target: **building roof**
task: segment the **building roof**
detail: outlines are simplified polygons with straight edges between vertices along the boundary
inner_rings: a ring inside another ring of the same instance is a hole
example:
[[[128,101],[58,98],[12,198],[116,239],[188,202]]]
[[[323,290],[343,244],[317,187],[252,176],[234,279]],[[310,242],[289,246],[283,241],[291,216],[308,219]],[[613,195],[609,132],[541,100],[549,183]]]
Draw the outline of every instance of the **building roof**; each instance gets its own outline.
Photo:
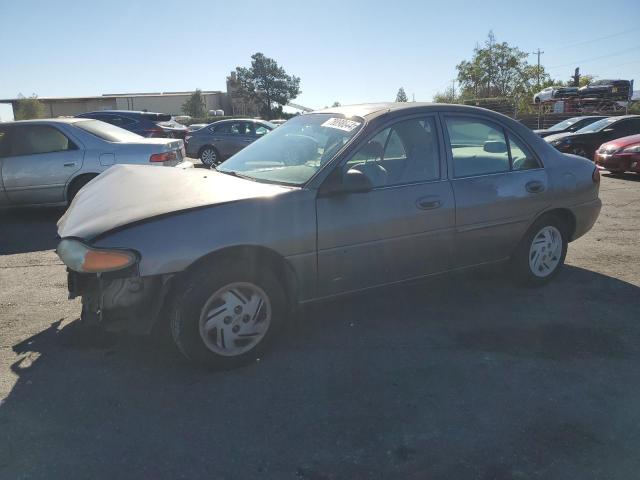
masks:
[[[42,101],[71,101],[94,100],[102,100],[114,98],[122,98],[155,97],[178,96],[191,95],[194,91],[186,91],[184,92],[162,92],[140,93],[105,94],[97,96],[62,97],[36,97]],[[8,99],[0,99],[0,103],[12,103],[20,100],[23,98],[12,98]],[[201,93],[204,95],[221,94],[221,91],[202,91]]]

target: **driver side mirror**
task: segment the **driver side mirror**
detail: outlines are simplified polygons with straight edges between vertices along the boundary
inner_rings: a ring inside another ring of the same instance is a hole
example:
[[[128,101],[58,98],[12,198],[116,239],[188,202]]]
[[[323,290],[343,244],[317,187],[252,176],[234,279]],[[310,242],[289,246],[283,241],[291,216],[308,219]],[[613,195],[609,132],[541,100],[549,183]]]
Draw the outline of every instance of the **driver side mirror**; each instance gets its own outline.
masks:
[[[321,192],[325,197],[333,194],[352,193],[360,193],[369,191],[373,189],[373,184],[369,177],[361,171],[354,169],[350,169],[341,176],[338,168],[330,177],[327,182],[326,187],[322,188]]]

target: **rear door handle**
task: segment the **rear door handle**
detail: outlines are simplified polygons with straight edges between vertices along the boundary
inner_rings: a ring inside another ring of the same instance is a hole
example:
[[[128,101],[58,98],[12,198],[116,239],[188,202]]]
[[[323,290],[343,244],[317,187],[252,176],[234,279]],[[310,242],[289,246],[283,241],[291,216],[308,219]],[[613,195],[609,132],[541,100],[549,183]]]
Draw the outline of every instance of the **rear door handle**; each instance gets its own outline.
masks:
[[[543,182],[539,181],[529,181],[525,186],[526,190],[531,193],[539,193],[545,190],[545,186]]]
[[[440,199],[432,197],[425,197],[419,198],[416,202],[416,206],[421,209],[426,210],[430,210],[438,208],[442,205]]]
[[[72,167],[76,166],[76,162],[67,162],[69,163],[64,163],[63,166],[66,167]]]

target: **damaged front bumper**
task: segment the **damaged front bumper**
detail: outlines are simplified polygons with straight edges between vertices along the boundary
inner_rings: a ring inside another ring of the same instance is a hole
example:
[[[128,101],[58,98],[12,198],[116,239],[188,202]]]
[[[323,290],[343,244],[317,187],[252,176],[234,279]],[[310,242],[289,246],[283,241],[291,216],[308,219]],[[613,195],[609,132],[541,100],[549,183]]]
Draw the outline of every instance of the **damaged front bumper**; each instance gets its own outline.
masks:
[[[82,319],[90,323],[97,323],[105,329],[111,331],[124,331],[132,333],[150,333],[156,323],[162,314],[172,275],[163,275],[143,277],[135,276],[126,277],[112,274],[84,274],[68,269],[68,281],[69,299],[82,296]]]

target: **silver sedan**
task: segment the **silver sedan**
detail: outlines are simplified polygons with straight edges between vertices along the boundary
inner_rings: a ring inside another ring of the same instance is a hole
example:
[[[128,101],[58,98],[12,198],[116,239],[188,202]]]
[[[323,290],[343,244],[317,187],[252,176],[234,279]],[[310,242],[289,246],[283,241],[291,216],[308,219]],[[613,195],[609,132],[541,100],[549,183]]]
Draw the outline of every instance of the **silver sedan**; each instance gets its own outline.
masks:
[[[135,166],[115,167],[82,191],[58,224],[60,257],[68,267],[70,297],[83,296],[83,318],[108,328],[148,333],[159,322],[167,321],[179,350],[198,364],[228,368],[257,358],[279,329],[290,311],[301,304],[475,266],[504,262],[517,281],[536,286],[551,281],[562,268],[569,243],[588,232],[600,213],[599,172],[589,160],[559,152],[521,124],[505,116],[479,108],[456,105],[401,103],[339,107],[295,117],[210,171],[164,169],[160,174]]]
[[[116,164],[137,164],[175,166],[181,163],[184,156],[184,148],[182,140],[158,138],[146,138],[112,125],[97,120],[73,118],[20,121],[0,124],[0,207],[7,207],[27,205],[63,205],[70,202],[80,189],[97,175]]]

